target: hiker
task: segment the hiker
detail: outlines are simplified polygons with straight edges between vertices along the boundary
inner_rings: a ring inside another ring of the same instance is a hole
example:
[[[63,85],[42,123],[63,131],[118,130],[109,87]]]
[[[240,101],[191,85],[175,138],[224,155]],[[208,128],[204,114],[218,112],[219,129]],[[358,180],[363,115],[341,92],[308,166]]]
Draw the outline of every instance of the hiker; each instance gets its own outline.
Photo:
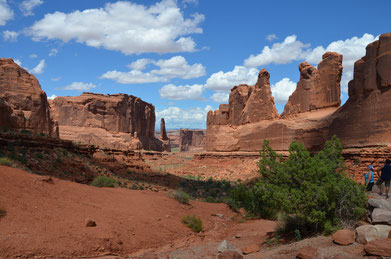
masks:
[[[369,170],[365,175],[365,183],[366,189],[369,193],[371,191],[374,185],[374,169],[373,165],[369,164],[371,165],[368,166]]]
[[[378,185],[380,190],[379,195],[382,195],[382,189],[381,185],[384,181],[386,189],[386,199],[390,198],[389,197],[389,193],[391,176],[391,161],[390,159],[386,159],[385,164],[383,168],[381,168],[381,174],[379,177],[378,182],[377,180],[376,185]],[[378,171],[378,175],[379,173],[380,171]]]

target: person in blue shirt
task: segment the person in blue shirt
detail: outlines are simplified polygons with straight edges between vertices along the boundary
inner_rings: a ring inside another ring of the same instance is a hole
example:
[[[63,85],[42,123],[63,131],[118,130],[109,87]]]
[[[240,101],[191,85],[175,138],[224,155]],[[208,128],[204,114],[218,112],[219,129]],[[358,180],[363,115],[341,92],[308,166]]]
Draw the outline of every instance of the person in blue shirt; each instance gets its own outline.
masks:
[[[365,183],[366,189],[369,193],[371,191],[374,185],[374,167],[371,165],[368,166],[369,170],[365,175]]]
[[[381,185],[384,181],[386,189],[386,199],[390,198],[389,197],[389,193],[391,177],[391,161],[390,159],[386,159],[384,167],[378,172],[378,175],[381,170],[381,175],[380,175],[378,180],[376,183],[376,185],[378,185],[380,189],[379,195],[382,195],[382,190]]]

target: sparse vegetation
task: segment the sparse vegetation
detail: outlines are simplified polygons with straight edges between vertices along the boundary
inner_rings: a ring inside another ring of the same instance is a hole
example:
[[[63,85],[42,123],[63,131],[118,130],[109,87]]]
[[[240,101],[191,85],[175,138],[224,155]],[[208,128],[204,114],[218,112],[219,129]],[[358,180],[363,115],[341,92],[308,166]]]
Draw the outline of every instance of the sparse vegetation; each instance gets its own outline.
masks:
[[[98,176],[96,177],[95,177],[91,184],[92,186],[99,187],[116,187],[118,184],[116,180],[107,176]]]
[[[12,161],[6,157],[0,157],[0,165],[9,166],[13,165],[12,164]]]
[[[173,198],[179,202],[183,204],[190,204],[190,197],[187,193],[182,190],[175,190],[173,193]]]
[[[199,233],[200,232],[202,231],[202,222],[200,218],[195,215],[186,215],[188,216],[184,216],[181,218],[181,222],[187,226],[195,232]]]
[[[5,217],[7,213],[6,210],[0,208],[0,218],[4,217],[4,215]]]
[[[317,233],[329,234],[339,227],[353,225],[355,221],[360,219],[365,212],[366,197],[363,187],[347,177],[344,172],[344,161],[342,155],[342,146],[338,138],[334,136],[331,140],[327,141],[323,150],[312,157],[303,145],[293,141],[289,148],[289,157],[283,162],[281,157],[270,147],[268,141],[264,143],[261,153],[261,159],[259,163],[259,170],[261,177],[253,185],[238,184],[230,193],[231,202],[233,206],[245,208],[248,213],[259,217],[275,219],[280,212],[286,217],[280,230],[281,234],[285,232],[296,233],[300,238]]]

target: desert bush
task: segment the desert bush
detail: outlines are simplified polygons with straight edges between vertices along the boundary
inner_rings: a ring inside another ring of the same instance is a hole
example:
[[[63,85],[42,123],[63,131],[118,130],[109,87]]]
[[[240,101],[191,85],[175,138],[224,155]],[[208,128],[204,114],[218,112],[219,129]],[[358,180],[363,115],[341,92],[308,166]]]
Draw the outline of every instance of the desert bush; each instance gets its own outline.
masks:
[[[107,176],[98,176],[94,178],[91,184],[92,186],[99,187],[116,187],[117,185],[117,181],[114,179]]]
[[[202,222],[200,218],[194,215],[186,215],[188,216],[184,216],[181,218],[181,222],[193,230],[193,231],[198,233],[198,232],[202,231]]]
[[[12,161],[6,157],[0,157],[0,165],[9,166],[13,165],[12,164]]]
[[[175,190],[172,195],[173,195],[173,198],[179,202],[183,204],[190,204],[190,197],[187,193],[182,190]]]
[[[22,134],[32,135],[32,132],[28,130],[24,129],[21,129],[20,132]]]
[[[267,218],[276,218],[278,213],[287,214],[283,229],[289,232],[297,229],[302,237],[320,232],[329,233],[341,226],[351,225],[363,216],[365,211],[366,196],[363,187],[347,177],[344,172],[345,167],[342,155],[342,145],[336,136],[326,142],[323,150],[313,156],[307,151],[303,145],[293,141],[289,148],[289,157],[283,162],[281,157],[270,146],[266,140],[261,151],[261,158],[259,162],[259,170],[261,177],[251,186],[240,184],[231,190],[230,196],[237,206],[244,208],[252,214]]]
[[[0,218],[6,216],[7,212],[3,209],[0,208]]]

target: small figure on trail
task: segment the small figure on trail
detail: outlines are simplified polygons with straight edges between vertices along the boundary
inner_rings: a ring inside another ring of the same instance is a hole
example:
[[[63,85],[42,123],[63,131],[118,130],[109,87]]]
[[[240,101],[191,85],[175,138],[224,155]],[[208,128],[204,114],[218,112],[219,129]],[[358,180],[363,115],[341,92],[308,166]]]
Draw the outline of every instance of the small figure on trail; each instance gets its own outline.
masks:
[[[369,193],[371,191],[374,185],[374,169],[373,165],[370,165],[368,166],[369,170],[365,175],[365,183],[366,189]]]
[[[390,198],[389,197],[389,193],[391,176],[391,161],[390,159],[386,159],[384,167],[381,170],[381,175],[380,175],[378,180],[376,183],[376,185],[378,185],[380,190],[379,194],[382,195],[382,189],[381,185],[384,181],[386,189],[386,199]],[[380,170],[378,173],[379,174]]]

